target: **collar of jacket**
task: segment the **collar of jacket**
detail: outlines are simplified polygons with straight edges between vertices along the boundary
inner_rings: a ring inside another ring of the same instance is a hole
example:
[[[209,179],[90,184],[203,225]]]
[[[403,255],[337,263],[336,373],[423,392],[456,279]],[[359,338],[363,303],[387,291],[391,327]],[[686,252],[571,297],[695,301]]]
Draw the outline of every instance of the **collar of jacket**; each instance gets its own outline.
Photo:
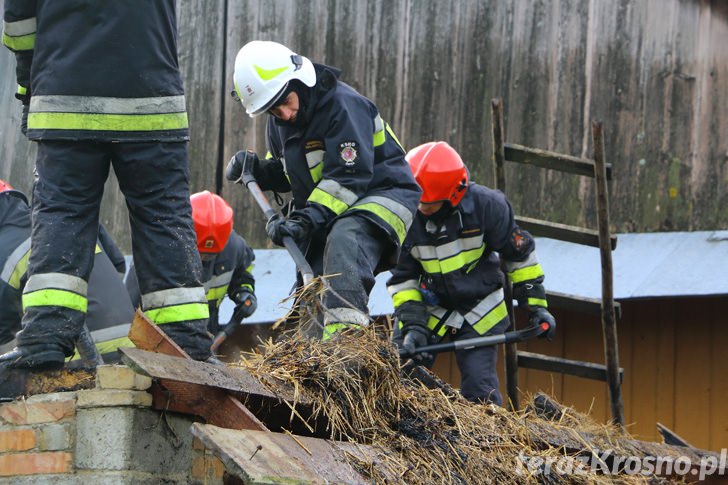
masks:
[[[469,215],[474,214],[475,206],[470,187],[460,202],[456,207],[444,220],[441,224],[437,225],[419,212],[416,215],[424,221],[425,231],[436,239],[438,239],[437,235],[441,233],[443,225],[445,226],[445,234],[451,238],[459,236],[463,229],[463,219]]]

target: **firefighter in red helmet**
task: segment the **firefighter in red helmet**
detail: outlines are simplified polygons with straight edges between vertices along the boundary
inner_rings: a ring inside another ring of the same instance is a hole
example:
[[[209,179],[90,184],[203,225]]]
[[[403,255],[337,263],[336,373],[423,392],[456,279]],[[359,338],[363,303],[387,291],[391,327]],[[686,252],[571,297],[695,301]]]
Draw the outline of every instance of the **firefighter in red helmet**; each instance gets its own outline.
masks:
[[[209,307],[210,315],[208,330],[215,335],[219,329],[219,308],[226,294],[236,305],[235,312],[243,318],[250,317],[258,307],[254,289],[255,282],[252,273],[254,258],[254,253],[242,236],[233,230],[233,210],[223,198],[208,191],[204,191],[191,195],[192,217],[197,238],[197,245],[203,265],[202,279]],[[134,304],[139,305],[140,297],[135,270],[133,263],[125,284]]]
[[[451,339],[458,340],[503,333],[509,324],[504,295],[500,259],[505,259],[505,266],[513,285],[513,293],[520,306],[529,308],[529,324],[549,323],[551,330],[544,335],[551,340],[555,326],[554,318],[548,311],[543,283],[544,275],[535,253],[535,242],[529,233],[516,225],[512,208],[501,192],[470,182],[467,169],[458,153],[445,142],[429,142],[411,150],[406,157],[415,179],[423,191],[415,220],[407,236],[397,265],[387,283],[397,318],[393,340],[406,351],[413,352],[415,348],[439,342],[449,335]],[[465,398],[474,402],[502,403],[496,371],[497,349],[491,346],[456,351],[456,360],[462,376],[461,392]],[[423,365],[431,366],[434,360],[430,355],[415,354]]]

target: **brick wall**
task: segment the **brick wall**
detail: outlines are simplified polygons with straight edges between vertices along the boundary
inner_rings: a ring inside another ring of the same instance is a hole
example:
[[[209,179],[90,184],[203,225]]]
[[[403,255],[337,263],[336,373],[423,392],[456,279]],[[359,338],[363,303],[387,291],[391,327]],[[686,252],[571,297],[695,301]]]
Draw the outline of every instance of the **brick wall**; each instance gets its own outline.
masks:
[[[91,483],[137,484],[198,484],[215,485],[222,484],[225,471],[222,463],[190,435],[189,428],[193,420],[188,416],[161,414],[151,408],[152,396],[146,391],[151,385],[151,379],[135,373],[126,366],[102,366],[98,369],[95,389],[33,396],[0,405],[0,483],[25,484],[48,483],[74,485],[87,485]]]

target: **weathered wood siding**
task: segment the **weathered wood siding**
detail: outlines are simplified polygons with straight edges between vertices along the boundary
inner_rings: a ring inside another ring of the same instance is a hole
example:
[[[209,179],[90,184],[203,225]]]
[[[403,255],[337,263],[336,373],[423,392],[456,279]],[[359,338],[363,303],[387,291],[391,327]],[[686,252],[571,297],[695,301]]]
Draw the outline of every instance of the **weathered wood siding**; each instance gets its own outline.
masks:
[[[192,133],[190,161],[192,190],[219,190],[237,210],[236,228],[258,246],[265,245],[262,216],[245,191],[222,180],[221,169],[234,151],[248,147],[263,151],[263,121],[249,119],[231,97],[233,60],[240,46],[252,39],[277,40],[313,59],[343,68],[343,79],[373,99],[408,148],[432,139],[445,139],[462,153],[478,182],[492,184],[490,99],[499,95],[505,102],[507,141],[579,155],[590,154],[589,122],[593,117],[604,120],[607,159],[614,164],[615,179],[611,185],[613,229],[623,231],[714,229],[728,227],[728,33],[728,3],[721,0],[378,0],[364,2],[355,0],[179,0],[179,53],[185,78]],[[520,214],[594,227],[592,185],[586,179],[525,167],[510,167],[508,195]],[[29,191],[34,150],[17,131],[19,107],[14,98],[14,59],[4,48],[0,54],[0,142],[3,148],[0,176]],[[108,184],[102,217],[127,251],[129,242],[124,203],[113,181]]]

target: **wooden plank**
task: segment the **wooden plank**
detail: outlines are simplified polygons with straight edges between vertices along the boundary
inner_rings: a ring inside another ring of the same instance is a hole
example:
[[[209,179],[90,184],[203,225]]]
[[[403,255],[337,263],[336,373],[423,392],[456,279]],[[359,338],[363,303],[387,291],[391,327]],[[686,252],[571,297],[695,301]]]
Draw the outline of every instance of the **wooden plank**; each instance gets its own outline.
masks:
[[[669,428],[658,422],[656,425],[659,432],[662,437],[665,444],[677,446],[689,447],[693,448],[693,446],[687,441]]]
[[[535,236],[544,237],[599,248],[599,233],[595,230],[527,217],[520,215],[515,215],[516,222],[521,228],[525,229]],[[610,246],[612,250],[616,249],[617,243],[617,236],[610,236]]]
[[[275,433],[269,433],[254,431],[237,431],[196,423],[191,426],[191,433],[196,437],[224,463],[228,472],[247,483],[286,483],[319,484],[329,483],[366,484],[371,482],[360,475],[344,460],[344,451],[355,454],[366,460],[367,456],[362,450],[370,450],[370,457],[376,454],[364,445],[354,446],[343,444],[340,448],[325,440],[314,438]]]
[[[653,309],[654,315],[650,318],[654,318],[660,323],[655,337],[657,346],[656,359],[656,379],[657,385],[655,394],[656,406],[656,420],[674,429],[675,423],[675,403],[676,399],[675,392],[676,365],[675,350],[676,345],[675,334],[675,318],[674,301],[655,302]],[[646,303],[641,301],[629,302],[629,309]]]
[[[598,381],[606,381],[606,368],[604,365],[543,355],[524,351],[518,351],[518,366],[527,368],[570,375]],[[620,376],[623,377],[624,369],[620,369]]]
[[[504,153],[506,161],[530,165],[563,172],[595,178],[595,163],[591,160],[554,152],[528,147],[513,143],[504,143]],[[607,164],[607,176],[611,181],[611,164]]]
[[[156,352],[172,356],[189,358],[189,356],[157,326],[152,323],[140,309],[137,309],[129,331],[128,338],[135,344],[137,348],[152,352]]]
[[[580,314],[578,323],[574,320],[575,316],[571,312],[551,309],[557,323],[557,330],[553,341],[542,339],[533,339],[520,344],[520,348],[524,351],[539,354],[558,356],[563,356],[565,341],[565,335],[572,324],[583,324]],[[519,367],[524,375],[523,379],[519,378],[520,390],[533,394],[540,392],[544,392],[557,399],[561,400],[564,375],[560,373],[549,372],[541,370]],[[526,314],[522,309],[518,311],[524,313],[524,319]],[[552,306],[549,299],[549,306]]]
[[[214,387],[183,383],[177,383],[170,379],[159,383],[168,390],[168,397],[163,404],[157,399],[157,405],[162,409],[168,409],[173,402],[190,409],[193,413],[219,425],[235,429],[243,428],[248,429],[255,429],[268,431],[268,429],[250,410],[234,397],[226,394],[223,390]],[[194,361],[160,329],[149,320],[138,308],[129,331],[129,338],[140,349],[185,359],[184,366],[191,367],[197,364],[211,365]],[[129,355],[122,351],[123,358]],[[210,389],[205,395],[200,392]],[[178,399],[171,399],[174,395]],[[126,349],[132,351],[136,349]]]
[[[573,295],[547,290],[546,292],[549,307],[562,308],[576,311],[582,313],[593,315],[601,315],[601,299],[590,298]],[[621,306],[619,302],[614,302],[615,313],[621,316]]]
[[[505,131],[503,105],[501,99],[491,99],[491,113],[493,129],[492,133],[494,168],[495,172],[496,188],[507,195],[504,161],[505,163]],[[504,402],[509,409],[519,409],[519,373],[517,361],[517,343],[504,344],[505,389]],[[507,271],[503,271],[505,278],[504,290],[507,309],[511,324],[507,330],[513,330],[517,328],[513,309],[511,285],[507,275]],[[504,261],[501,261],[501,268],[504,269]]]

